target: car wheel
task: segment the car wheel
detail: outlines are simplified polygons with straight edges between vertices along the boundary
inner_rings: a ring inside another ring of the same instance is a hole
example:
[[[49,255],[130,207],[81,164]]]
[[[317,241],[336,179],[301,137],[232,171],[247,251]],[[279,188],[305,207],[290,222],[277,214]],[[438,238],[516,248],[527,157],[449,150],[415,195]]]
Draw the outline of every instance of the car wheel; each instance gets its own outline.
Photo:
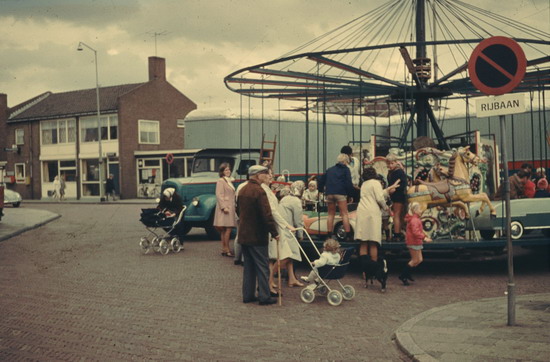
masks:
[[[181,236],[184,236],[188,234],[192,228],[192,226],[190,225],[184,225],[184,226],[181,231]]]
[[[12,204],[14,208],[15,207],[19,207],[21,203],[22,202],[17,202]]]
[[[485,240],[492,240],[495,234],[495,231],[493,230],[479,230],[481,237]]]
[[[334,228],[333,233],[334,238],[340,243],[346,242],[346,236],[347,234],[345,230],[342,222],[338,222]],[[350,224],[350,233],[353,239],[354,230],[353,229]]]
[[[213,240],[217,240],[220,239],[220,235],[219,233],[213,225],[214,218],[214,214],[212,214],[208,221],[206,226],[204,228],[207,235],[209,239]]]
[[[520,239],[523,235],[524,231],[524,227],[523,226],[520,222],[516,221],[513,221],[512,220],[510,230],[511,228],[511,238],[515,240]]]

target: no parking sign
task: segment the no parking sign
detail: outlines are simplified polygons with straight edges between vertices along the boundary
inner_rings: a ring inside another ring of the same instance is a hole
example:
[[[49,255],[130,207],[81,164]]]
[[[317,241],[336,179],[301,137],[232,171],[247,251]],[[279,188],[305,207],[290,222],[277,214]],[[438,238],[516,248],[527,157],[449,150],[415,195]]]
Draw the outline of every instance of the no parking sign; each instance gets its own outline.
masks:
[[[473,51],[468,63],[468,69],[470,78],[473,85],[482,92],[487,95],[501,95],[510,92],[521,83],[525,74],[527,61],[523,51],[519,44],[514,40],[510,38],[500,36],[496,36],[481,41]]]
[[[173,163],[174,159],[174,157],[172,153],[168,153],[165,157],[165,159],[167,163],[168,165],[169,163],[169,165]]]

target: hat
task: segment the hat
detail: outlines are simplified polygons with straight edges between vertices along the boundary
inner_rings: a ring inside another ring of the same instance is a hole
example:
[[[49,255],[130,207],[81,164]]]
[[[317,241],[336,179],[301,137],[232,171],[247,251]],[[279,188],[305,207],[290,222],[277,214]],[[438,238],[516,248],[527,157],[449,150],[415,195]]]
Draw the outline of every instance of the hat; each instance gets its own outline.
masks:
[[[546,178],[541,178],[537,183],[537,188],[543,190],[548,188],[548,180],[547,182]]]
[[[172,198],[173,194],[175,193],[175,189],[173,188],[167,188],[163,191],[163,195],[168,198]]]
[[[248,170],[248,175],[251,176],[261,173],[263,173],[268,172],[268,168],[263,166],[257,165],[252,165]]]

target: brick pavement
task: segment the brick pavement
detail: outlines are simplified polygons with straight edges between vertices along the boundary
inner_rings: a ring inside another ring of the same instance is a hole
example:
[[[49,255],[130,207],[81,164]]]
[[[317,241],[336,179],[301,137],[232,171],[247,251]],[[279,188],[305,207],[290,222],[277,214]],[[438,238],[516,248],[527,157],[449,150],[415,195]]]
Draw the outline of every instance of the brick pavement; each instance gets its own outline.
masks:
[[[468,270],[461,273],[464,263],[432,263],[418,274],[416,285],[411,288],[400,287],[395,278],[400,261],[390,263],[392,273],[387,294],[382,294],[376,289],[363,289],[359,271],[353,268],[344,281],[357,289],[357,297],[333,308],[321,297],[309,305],[300,302],[298,288],[284,288],[283,307],[242,304],[240,294],[242,267],[234,266],[231,259],[219,256],[219,242],[206,240],[201,230],[190,237],[183,252],[164,256],[157,254],[142,255],[137,244],[146,229],[138,222],[140,205],[117,204],[101,205],[42,204],[31,206],[63,215],[59,219],[0,243],[0,310],[0,360],[222,360],[346,360],[397,361],[410,359],[395,346],[393,333],[406,321],[431,308],[468,300],[503,295],[501,263],[466,264]],[[518,293],[550,292],[550,276],[540,272],[542,261],[530,258],[518,267]],[[457,296],[456,285],[469,288]],[[304,265],[297,269],[302,273],[306,272]]]

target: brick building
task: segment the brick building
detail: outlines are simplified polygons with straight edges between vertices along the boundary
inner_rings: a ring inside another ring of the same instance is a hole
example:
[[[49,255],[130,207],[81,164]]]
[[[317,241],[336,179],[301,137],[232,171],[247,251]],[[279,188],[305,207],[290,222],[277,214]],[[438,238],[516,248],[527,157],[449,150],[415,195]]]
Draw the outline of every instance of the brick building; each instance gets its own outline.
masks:
[[[63,177],[66,181],[66,197],[71,198],[99,197],[99,153],[96,88],[59,93],[47,92],[8,109],[6,94],[0,94],[0,161],[7,161],[5,180],[7,187],[21,193],[24,199],[38,199],[47,197],[52,190],[55,176]],[[102,159],[106,175],[113,174],[116,187],[121,198],[156,197],[163,179],[176,175],[186,176],[190,167],[191,151],[181,151],[184,147],[184,118],[198,107],[166,80],[165,58],[149,57],[149,78],[148,82],[103,87],[99,89],[100,107]],[[175,156],[172,165],[166,162],[165,157],[169,152]]]

